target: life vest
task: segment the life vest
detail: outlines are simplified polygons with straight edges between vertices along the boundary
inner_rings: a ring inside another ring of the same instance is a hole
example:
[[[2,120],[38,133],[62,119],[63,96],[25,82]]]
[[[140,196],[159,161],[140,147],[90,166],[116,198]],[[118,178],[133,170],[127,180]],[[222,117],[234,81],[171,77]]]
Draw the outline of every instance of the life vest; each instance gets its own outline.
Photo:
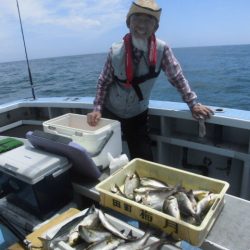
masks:
[[[152,88],[161,69],[161,63],[163,55],[165,44],[162,40],[156,39],[156,49],[157,57],[155,61],[154,65],[150,65],[148,55],[143,55],[140,61],[134,69],[133,74],[133,79],[129,82],[130,86],[128,86],[128,81],[126,69],[126,50],[124,41],[117,43],[113,44],[111,48],[111,59],[112,65],[114,70],[115,82],[110,85],[105,101],[105,107],[118,116],[122,118],[129,118],[139,114],[146,110],[148,108],[149,100]]]
[[[125,60],[126,80],[126,84],[125,86],[129,88],[133,87],[140,101],[143,100],[143,96],[141,91],[139,85],[140,84],[152,78],[156,78],[159,75],[160,71],[156,72],[155,69],[157,59],[156,38],[154,34],[153,33],[149,39],[149,43],[148,48],[149,49],[148,56],[148,66],[149,70],[147,74],[139,76],[134,76],[133,56],[131,55],[133,54],[132,37],[131,33],[129,33],[124,36],[123,41],[124,39],[125,53]],[[122,82],[124,82],[124,80],[120,79],[116,79]]]

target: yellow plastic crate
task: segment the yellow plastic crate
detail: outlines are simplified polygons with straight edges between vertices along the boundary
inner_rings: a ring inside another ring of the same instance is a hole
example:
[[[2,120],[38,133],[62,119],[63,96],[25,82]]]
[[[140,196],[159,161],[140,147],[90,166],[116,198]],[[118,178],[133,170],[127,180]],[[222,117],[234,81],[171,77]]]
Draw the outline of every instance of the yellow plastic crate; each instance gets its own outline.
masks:
[[[224,196],[229,186],[227,182],[212,178],[206,177],[196,174],[171,167],[140,159],[134,159],[125,166],[103,181],[99,183],[96,187],[100,194],[100,203],[104,206],[112,209],[142,222],[151,226],[156,227],[167,233],[172,235],[176,239],[186,240],[193,245],[200,246],[206,237],[223,207],[224,203]],[[187,189],[202,190],[206,190],[218,194],[218,197],[213,204],[207,213],[202,222],[199,226],[192,225],[184,221],[175,219],[175,218],[164,213],[123,197],[110,191],[113,184],[117,184],[121,189],[123,187],[127,173],[135,172],[134,171],[138,172],[139,176],[154,178],[167,183],[170,185],[180,184]]]

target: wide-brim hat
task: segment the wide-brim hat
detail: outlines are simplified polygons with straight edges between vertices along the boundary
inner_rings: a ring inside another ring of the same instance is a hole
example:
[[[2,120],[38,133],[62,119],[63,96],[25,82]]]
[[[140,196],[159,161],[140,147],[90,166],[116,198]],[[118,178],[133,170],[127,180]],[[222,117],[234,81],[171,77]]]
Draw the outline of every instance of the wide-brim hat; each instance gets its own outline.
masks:
[[[138,13],[143,14],[147,14],[153,16],[157,21],[158,24],[160,20],[161,10],[162,10],[157,4],[154,0],[138,0],[134,2],[133,2],[128,12],[126,21],[128,28],[129,26],[129,20],[131,15]]]

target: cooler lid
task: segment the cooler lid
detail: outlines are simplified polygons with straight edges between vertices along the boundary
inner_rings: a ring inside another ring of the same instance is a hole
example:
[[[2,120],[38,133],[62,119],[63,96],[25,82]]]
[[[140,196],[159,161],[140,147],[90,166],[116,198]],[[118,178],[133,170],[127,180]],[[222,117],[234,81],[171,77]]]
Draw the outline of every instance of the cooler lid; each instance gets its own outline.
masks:
[[[52,174],[57,176],[59,174],[64,172],[69,169],[71,165],[66,157],[61,156],[50,153],[28,146],[23,145],[23,146],[18,147],[0,155],[0,171],[12,176],[25,182],[30,184],[34,184],[38,182],[44,178],[44,177]]]

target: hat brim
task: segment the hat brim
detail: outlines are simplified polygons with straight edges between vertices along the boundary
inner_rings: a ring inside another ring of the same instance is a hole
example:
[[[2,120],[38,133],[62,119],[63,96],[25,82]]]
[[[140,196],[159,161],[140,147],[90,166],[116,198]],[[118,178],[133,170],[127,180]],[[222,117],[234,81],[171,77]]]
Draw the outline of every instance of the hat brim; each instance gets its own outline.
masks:
[[[131,15],[136,14],[146,14],[152,16],[156,19],[157,23],[158,24],[160,20],[160,17],[162,9],[160,8],[155,10],[148,7],[141,6],[133,2],[127,15],[127,19],[126,20],[127,25],[129,28],[130,19]]]

